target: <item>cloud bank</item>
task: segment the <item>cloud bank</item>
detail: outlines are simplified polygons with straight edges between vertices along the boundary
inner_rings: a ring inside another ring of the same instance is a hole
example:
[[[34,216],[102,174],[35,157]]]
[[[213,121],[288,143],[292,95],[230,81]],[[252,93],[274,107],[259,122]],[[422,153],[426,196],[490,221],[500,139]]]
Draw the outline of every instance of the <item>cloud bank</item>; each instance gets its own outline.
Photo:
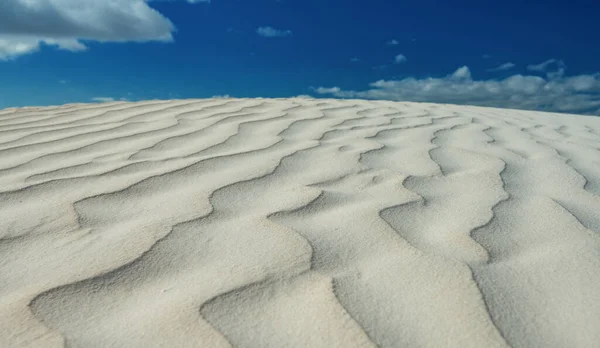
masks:
[[[560,112],[600,115],[600,74],[571,76],[564,76],[562,68],[555,72],[548,73],[546,77],[534,76],[526,76],[517,74],[501,80],[476,80],[472,78],[470,69],[464,65],[451,74],[440,78],[407,78],[400,80],[381,80],[371,83],[369,89],[363,91],[345,90],[339,87],[324,87],[312,88],[316,93],[324,95],[328,94],[341,98],[355,98],[460,104]],[[547,69],[553,62],[542,68]]]
[[[169,19],[148,5],[147,0],[0,0],[0,60],[10,59],[39,50],[42,44],[51,45],[67,51],[82,51],[88,49],[82,41],[117,42],[135,41],[139,42],[150,41],[171,41],[175,27]],[[209,3],[209,0],[186,0],[190,3]]]

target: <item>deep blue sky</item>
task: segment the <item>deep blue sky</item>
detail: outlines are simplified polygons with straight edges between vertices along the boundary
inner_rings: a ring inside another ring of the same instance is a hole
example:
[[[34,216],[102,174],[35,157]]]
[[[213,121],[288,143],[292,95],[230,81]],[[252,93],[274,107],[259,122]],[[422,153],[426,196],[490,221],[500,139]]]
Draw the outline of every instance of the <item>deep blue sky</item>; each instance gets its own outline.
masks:
[[[592,75],[600,71],[599,19],[600,1],[548,1],[535,4],[518,1],[428,1],[408,2],[373,0],[368,1],[264,0],[245,1],[213,0],[210,4],[179,1],[150,2],[149,5],[171,21],[177,29],[173,34],[174,42],[147,42],[105,43],[89,40],[82,42],[89,48],[81,52],[60,50],[53,46],[42,46],[40,51],[0,60],[0,107],[88,102],[95,97],[125,98],[131,100],[159,98],[199,98],[223,95],[242,97],[284,97],[307,94],[318,95],[312,87],[339,87],[343,90],[362,91],[369,89],[369,83],[379,80],[401,80],[408,77],[419,79],[428,77],[441,78],[466,65],[470,70],[473,80],[500,80],[516,74],[545,76],[545,71],[534,72],[526,66],[552,59],[562,60],[566,68],[564,76]],[[256,28],[265,26],[291,31],[292,35],[281,37],[261,37]],[[507,62],[515,64],[514,69],[487,71]],[[403,53],[407,61],[394,65],[394,56]],[[396,40],[398,45],[388,45],[389,40]]]

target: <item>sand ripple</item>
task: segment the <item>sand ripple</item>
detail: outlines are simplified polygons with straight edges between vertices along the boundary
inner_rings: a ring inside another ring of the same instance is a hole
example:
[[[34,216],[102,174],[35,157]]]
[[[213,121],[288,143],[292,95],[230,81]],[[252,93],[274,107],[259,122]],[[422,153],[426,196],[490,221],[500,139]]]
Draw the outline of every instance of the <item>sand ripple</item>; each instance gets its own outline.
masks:
[[[546,347],[597,347],[600,337],[600,118],[461,106],[375,101],[296,99],[220,99],[157,101],[0,110],[0,347]]]

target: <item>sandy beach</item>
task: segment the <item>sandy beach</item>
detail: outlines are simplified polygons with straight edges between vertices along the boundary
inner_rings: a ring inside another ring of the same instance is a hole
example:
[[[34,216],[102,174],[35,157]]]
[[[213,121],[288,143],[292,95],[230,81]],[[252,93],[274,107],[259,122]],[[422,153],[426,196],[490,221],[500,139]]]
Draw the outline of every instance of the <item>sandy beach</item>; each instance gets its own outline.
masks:
[[[440,104],[300,98],[276,99],[210,99],[80,104],[0,110],[0,347],[547,347],[600,347],[600,117]]]

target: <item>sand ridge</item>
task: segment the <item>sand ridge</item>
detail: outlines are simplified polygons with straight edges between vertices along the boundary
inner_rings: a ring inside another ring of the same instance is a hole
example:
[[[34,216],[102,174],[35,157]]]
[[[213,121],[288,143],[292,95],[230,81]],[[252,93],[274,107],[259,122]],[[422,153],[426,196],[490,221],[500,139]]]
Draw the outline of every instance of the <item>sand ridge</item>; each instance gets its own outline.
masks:
[[[555,347],[594,347],[600,340],[600,154],[600,118],[453,105],[329,99],[214,99],[80,104],[0,110],[0,347]]]

